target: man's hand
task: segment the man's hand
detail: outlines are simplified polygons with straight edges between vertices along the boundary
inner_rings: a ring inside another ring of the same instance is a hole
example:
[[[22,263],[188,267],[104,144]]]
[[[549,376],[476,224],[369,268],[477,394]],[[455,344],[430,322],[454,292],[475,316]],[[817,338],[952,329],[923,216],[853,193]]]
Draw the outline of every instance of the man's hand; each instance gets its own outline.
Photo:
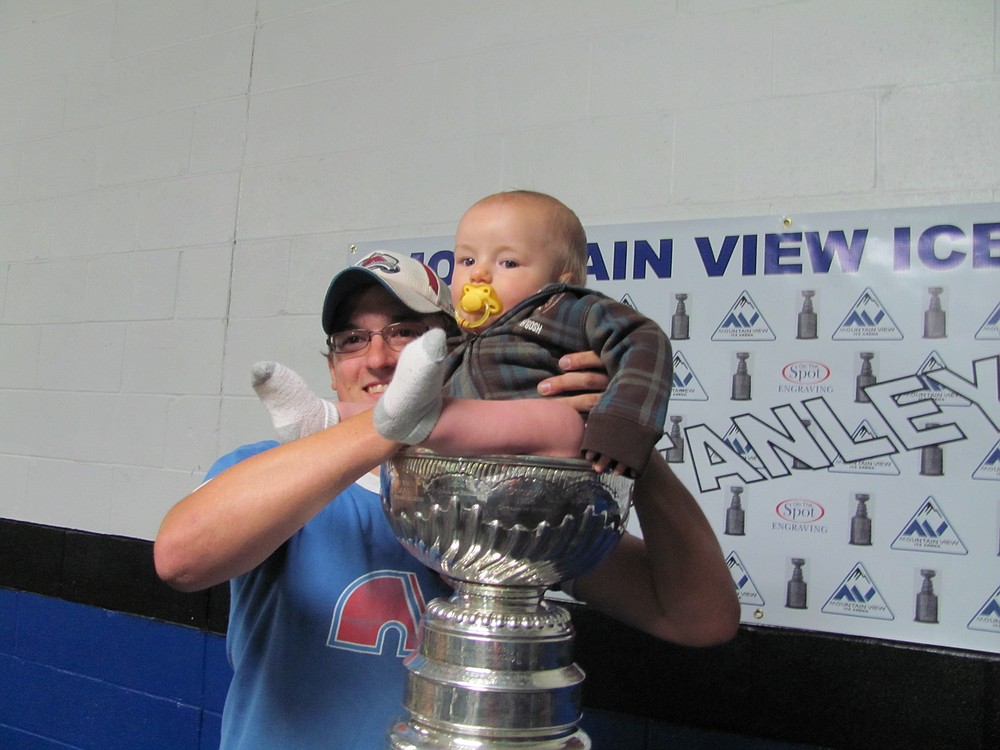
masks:
[[[540,395],[546,397],[557,396],[577,411],[583,414],[588,413],[598,401],[610,380],[598,355],[590,350],[564,355],[558,362],[565,374],[550,377],[540,381],[537,388]]]

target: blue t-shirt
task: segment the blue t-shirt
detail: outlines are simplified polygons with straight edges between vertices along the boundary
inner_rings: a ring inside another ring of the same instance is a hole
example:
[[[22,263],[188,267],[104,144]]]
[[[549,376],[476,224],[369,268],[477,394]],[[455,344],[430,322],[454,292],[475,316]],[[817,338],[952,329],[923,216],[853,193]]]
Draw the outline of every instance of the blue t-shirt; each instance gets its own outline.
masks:
[[[413,558],[396,540],[381,509],[377,478],[368,474],[324,507],[314,518],[257,568],[232,580],[227,649],[234,675],[224,707],[221,750],[304,750],[337,747],[364,750],[384,747],[387,728],[401,715],[405,674],[401,659],[415,650],[419,619],[430,599],[452,593],[440,577]],[[272,440],[243,447],[218,460],[208,474],[209,479],[238,462],[278,445]]]

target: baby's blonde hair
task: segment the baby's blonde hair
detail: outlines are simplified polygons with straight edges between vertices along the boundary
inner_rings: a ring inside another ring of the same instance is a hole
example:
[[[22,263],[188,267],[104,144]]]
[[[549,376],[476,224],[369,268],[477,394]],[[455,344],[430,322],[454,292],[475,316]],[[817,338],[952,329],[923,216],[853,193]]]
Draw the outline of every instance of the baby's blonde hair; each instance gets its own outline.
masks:
[[[566,275],[568,282],[580,286],[585,286],[588,260],[588,250],[586,234],[581,222],[575,213],[559,200],[548,194],[527,190],[513,190],[493,194],[478,201],[475,206],[495,201],[531,203],[547,210],[549,223],[549,231],[561,256],[561,263],[556,268],[558,275]]]

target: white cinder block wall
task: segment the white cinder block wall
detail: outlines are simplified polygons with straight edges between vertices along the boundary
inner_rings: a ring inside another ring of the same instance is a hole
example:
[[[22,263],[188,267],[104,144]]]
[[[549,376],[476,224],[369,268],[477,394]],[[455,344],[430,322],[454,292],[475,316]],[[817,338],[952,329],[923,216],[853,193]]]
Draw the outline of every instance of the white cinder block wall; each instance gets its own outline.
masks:
[[[257,359],[281,359],[326,393],[318,310],[328,279],[348,262],[351,242],[449,234],[464,208],[484,194],[520,186],[554,193],[576,209],[586,224],[995,201],[1000,197],[1000,5],[994,0],[515,0],[488,3],[454,0],[0,0],[0,517],[152,539],[165,509],[195,486],[217,454],[272,433],[248,385],[248,367]]]

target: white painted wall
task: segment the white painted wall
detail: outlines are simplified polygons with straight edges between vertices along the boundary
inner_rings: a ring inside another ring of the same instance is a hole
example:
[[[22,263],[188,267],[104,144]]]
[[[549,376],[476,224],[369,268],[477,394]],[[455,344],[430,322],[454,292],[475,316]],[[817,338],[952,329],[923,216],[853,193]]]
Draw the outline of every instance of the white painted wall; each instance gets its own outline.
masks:
[[[516,0],[486,3],[452,0],[0,0],[0,517],[152,539],[165,509],[195,486],[218,453],[272,434],[248,384],[248,368],[257,359],[281,359],[327,392],[318,311],[329,277],[348,262],[351,242],[449,234],[464,208],[487,193],[518,187],[552,192],[576,209],[586,224],[998,201],[1000,193],[1000,3],[996,0]]]

